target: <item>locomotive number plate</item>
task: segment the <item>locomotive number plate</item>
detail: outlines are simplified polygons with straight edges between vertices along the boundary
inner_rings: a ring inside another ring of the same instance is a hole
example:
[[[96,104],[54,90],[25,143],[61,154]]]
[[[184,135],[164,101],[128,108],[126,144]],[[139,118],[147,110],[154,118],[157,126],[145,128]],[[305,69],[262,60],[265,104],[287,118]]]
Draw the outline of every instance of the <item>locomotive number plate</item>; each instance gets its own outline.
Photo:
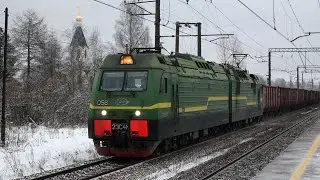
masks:
[[[122,123],[113,123],[112,126],[112,130],[118,130],[125,131],[129,129],[128,124]]]

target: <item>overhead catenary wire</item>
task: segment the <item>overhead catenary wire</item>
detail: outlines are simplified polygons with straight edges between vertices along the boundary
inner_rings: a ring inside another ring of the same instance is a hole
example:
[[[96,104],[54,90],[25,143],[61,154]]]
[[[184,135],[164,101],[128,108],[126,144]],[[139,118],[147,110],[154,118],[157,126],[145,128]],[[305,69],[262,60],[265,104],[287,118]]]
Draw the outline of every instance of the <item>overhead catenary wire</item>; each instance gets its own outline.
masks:
[[[171,11],[171,9],[170,0],[169,1],[169,14],[167,22],[165,25],[168,25],[170,21]]]
[[[221,11],[223,10],[221,10],[211,1],[210,0],[210,4],[214,6],[215,8],[216,9],[234,26],[240,31],[244,34],[250,39],[258,45],[263,48],[267,48],[266,47],[262,45],[262,44],[258,42],[253,38],[250,36],[243,30],[238,26],[227,16]],[[250,47],[248,47],[262,54],[265,54],[260,51],[258,51]],[[208,3],[207,1],[204,2]]]
[[[212,2],[209,4],[211,4],[225,17],[229,22],[233,24],[233,26],[234,26],[240,31],[244,34],[250,39],[256,43],[258,45],[263,48],[267,48],[266,47],[262,45],[262,44],[258,42],[253,38],[250,36],[238,26],[227,16]]]
[[[274,29],[276,29],[276,25],[275,14],[275,1],[273,0],[273,19],[274,25]]]
[[[305,31],[300,22],[292,6],[292,5],[289,0],[288,1],[288,3],[291,9],[292,13],[293,13],[296,20],[303,34]],[[311,47],[313,46],[309,40],[307,36],[306,38],[308,42]],[[316,53],[320,56],[319,52]]]
[[[293,20],[289,14],[288,14],[284,5],[282,1],[280,1],[282,7],[287,17],[289,18],[290,22],[294,21]],[[293,34],[293,30],[292,23],[290,23],[291,29],[291,36]],[[287,36],[289,36],[288,33],[288,29],[287,32]]]
[[[276,29],[274,29],[272,25],[265,20],[255,12],[249,7],[240,0],[236,0],[239,2],[244,6],[256,16],[271,28],[274,30],[285,39],[290,42],[290,40],[284,35],[279,31]]]
[[[217,28],[226,33],[226,31],[224,30],[219,26],[213,22],[208,18],[205,16],[200,12],[189,4],[180,0],[177,0],[187,5],[191,7],[190,8],[194,11],[196,11],[199,15],[203,17],[208,21],[211,23]],[[256,41],[246,33],[239,27],[232,22],[221,10],[214,5],[215,4],[211,2],[212,6],[213,4],[215,8],[229,20],[229,22],[230,22],[242,32],[246,35],[256,43],[262,47],[265,48],[267,47],[265,47]],[[265,54],[263,53],[262,52],[255,49],[239,40],[238,40],[240,43],[246,46],[255,51],[260,53],[261,54]],[[225,46],[220,46],[220,44],[214,43],[215,44],[221,47],[223,47],[229,50],[233,50],[232,49],[224,47]]]
[[[216,28],[221,30],[222,32],[226,33],[228,33],[219,26],[207,17],[203,15],[200,11],[196,9],[189,4],[181,0],[177,0],[180,1],[182,3],[183,3],[190,7],[193,11],[197,12],[197,13],[208,21],[216,27]],[[244,43],[238,39],[239,42],[245,46],[253,50],[262,54],[264,54],[261,51],[257,50],[254,48]],[[231,38],[235,38],[233,37],[231,36]]]
[[[289,5],[291,9],[298,24],[302,31],[303,33],[304,31],[304,30],[298,18],[297,17],[297,16],[294,10],[293,9],[293,8],[289,0],[287,0]]]
[[[126,11],[116,7],[107,3],[97,0],[91,0],[107,6],[120,11],[125,13],[129,13],[130,15],[130,13]],[[230,48],[220,45],[214,42],[210,42],[211,41],[205,38],[200,38],[203,40],[207,42],[209,42],[216,45],[222,47],[226,48],[227,49],[231,50]],[[164,27],[175,31],[175,28],[169,26],[164,24],[159,24]],[[136,16],[149,22],[155,23],[154,22],[154,21],[148,19],[137,15],[134,16]],[[181,31],[179,32],[187,35],[192,35],[190,34],[180,30]],[[170,22],[172,22],[171,20]]]
[[[298,47],[292,42],[284,35],[279,31],[278,30],[273,28],[271,24],[270,24],[255,12],[253,10],[240,0],[236,0],[239,2],[244,6],[256,16],[271,28],[274,30],[285,39],[291,43],[296,49]],[[302,62],[303,65],[303,60],[300,53],[298,53]],[[308,59],[307,59],[305,55],[304,55],[307,60],[308,60],[311,65],[313,65],[313,63]]]
[[[115,9],[125,13],[129,13],[127,12],[126,11],[109,4],[98,0],[92,0],[95,1],[99,3]],[[212,42],[209,40],[205,38],[200,38],[203,40],[207,42],[210,42],[212,44],[214,44],[221,47],[225,48],[229,50],[233,50],[229,48],[221,45],[215,42]],[[159,24],[162,26],[169,29],[174,30],[176,29],[174,28],[164,24]],[[140,16],[136,16],[149,22],[155,23],[154,22],[154,21],[148,19]],[[190,35],[190,34],[180,30],[181,33],[185,34]],[[218,28],[225,32],[222,28],[217,25],[216,25],[217,27]],[[251,59],[255,59],[258,63],[260,61],[254,58]],[[206,19],[210,21],[208,18],[204,16]],[[169,20],[168,21],[173,23],[175,23]],[[214,24],[216,23],[213,23],[212,21],[210,22]],[[254,49],[250,47],[251,49],[256,50]],[[199,11],[197,12],[201,14]],[[197,11],[196,8],[195,10]]]
[[[240,0],[236,0],[239,2],[244,6],[256,16],[271,28],[274,30],[285,39],[291,43],[296,49],[298,47],[292,42],[284,35],[279,31],[277,29],[273,28],[271,24],[270,24],[255,12],[244,3]],[[304,55],[305,59],[306,58],[310,64],[314,66],[312,62]],[[301,61],[302,63],[303,65],[304,63],[300,53],[298,53]]]

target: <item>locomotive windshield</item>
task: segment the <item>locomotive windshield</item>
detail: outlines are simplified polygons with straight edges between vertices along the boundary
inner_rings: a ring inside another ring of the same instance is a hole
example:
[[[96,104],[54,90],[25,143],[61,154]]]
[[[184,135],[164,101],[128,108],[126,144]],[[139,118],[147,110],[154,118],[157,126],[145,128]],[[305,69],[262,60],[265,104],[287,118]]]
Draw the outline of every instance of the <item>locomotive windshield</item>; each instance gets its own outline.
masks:
[[[106,91],[142,91],[146,89],[147,85],[147,77],[148,73],[146,72],[138,71],[140,72],[104,72],[101,81],[101,90]]]

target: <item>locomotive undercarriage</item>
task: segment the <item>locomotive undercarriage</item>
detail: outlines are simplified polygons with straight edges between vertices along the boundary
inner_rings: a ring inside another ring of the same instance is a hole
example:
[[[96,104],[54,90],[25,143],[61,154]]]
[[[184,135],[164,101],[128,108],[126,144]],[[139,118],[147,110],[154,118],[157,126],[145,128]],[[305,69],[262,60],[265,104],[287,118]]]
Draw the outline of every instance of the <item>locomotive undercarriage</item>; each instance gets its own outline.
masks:
[[[113,132],[113,136],[108,139],[95,139],[94,142],[95,147],[99,155],[106,156],[131,157],[146,157],[160,154],[169,152],[187,146],[205,139],[210,137],[219,135],[231,130],[251,124],[251,123],[259,121],[262,117],[257,117],[235,122],[231,124],[226,124],[206,129],[184,134],[159,141],[132,140],[130,140],[127,132]]]
[[[99,155],[104,156],[108,156],[129,157],[145,157],[150,156],[155,149],[159,144],[161,142],[157,141],[153,141],[135,140],[130,139],[128,131],[112,131],[113,136],[106,139],[97,139],[93,140],[94,142],[95,147]]]

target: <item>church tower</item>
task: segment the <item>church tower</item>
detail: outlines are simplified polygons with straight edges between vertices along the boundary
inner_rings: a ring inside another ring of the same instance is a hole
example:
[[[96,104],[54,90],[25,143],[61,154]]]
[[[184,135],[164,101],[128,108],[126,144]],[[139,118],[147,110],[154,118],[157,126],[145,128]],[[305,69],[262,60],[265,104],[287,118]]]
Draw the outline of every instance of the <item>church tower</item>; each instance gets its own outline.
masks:
[[[76,18],[76,29],[73,36],[70,46],[70,47],[74,53],[77,53],[74,55],[79,56],[83,58],[86,59],[87,57],[88,46],[82,29],[82,17],[80,16],[79,7],[78,10]]]
[[[76,18],[76,20],[75,31],[73,35],[72,40],[69,47],[70,48],[71,68],[71,72],[72,92],[73,92],[77,89],[81,90],[83,86],[84,83],[88,85],[87,78],[89,72],[88,51],[89,48],[83,32],[82,25],[82,17],[80,16],[79,7]]]

